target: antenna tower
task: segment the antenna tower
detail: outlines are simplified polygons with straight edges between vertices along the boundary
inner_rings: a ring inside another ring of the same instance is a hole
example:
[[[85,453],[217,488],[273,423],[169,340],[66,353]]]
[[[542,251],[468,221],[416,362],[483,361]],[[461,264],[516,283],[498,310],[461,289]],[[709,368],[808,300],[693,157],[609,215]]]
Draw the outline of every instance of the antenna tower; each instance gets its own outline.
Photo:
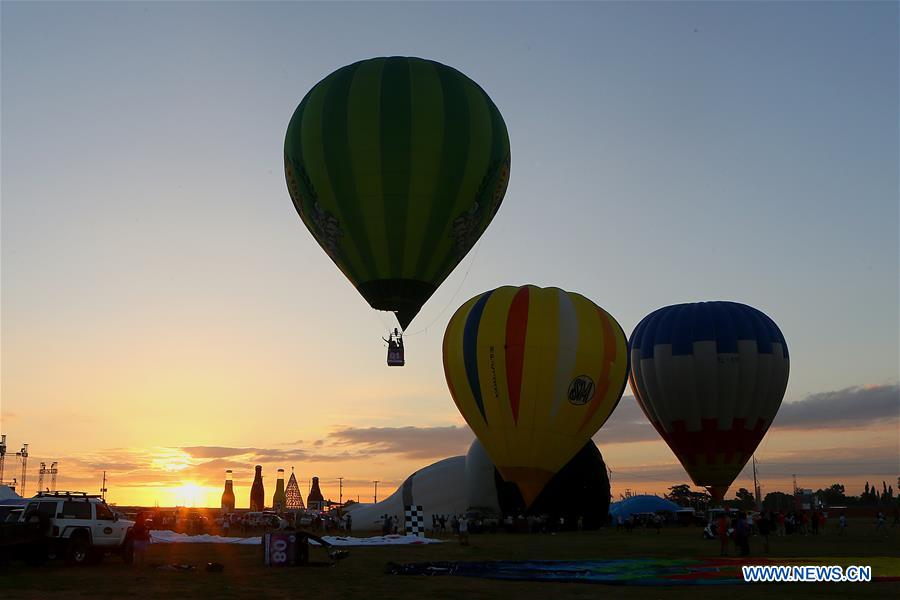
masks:
[[[2,435],[0,435],[0,483],[3,483],[3,463],[6,459],[6,435],[5,433]],[[896,487],[900,488],[900,486]]]
[[[2,434],[0,437],[0,484],[3,484],[4,465],[7,446],[6,443],[6,434]]]
[[[16,452],[16,456],[21,458],[21,476],[19,484],[20,488],[18,492],[22,497],[25,497],[25,492],[27,468],[28,448],[27,442],[17,454]]]

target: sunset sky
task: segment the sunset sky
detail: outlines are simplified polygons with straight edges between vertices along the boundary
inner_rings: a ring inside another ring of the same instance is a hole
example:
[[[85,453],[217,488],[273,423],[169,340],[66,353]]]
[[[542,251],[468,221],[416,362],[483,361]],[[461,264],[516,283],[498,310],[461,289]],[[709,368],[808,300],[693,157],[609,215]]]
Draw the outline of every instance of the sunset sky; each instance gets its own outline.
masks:
[[[867,481],[900,485],[898,166],[898,3],[221,3],[2,2],[2,26],[2,141],[0,426],[13,452],[30,443],[28,493],[35,491],[39,461],[60,461],[59,488],[96,491],[107,469],[111,501],[123,504],[218,504],[225,468],[234,468],[238,506],[247,506],[253,464],[263,464],[270,499],[277,467],[294,468],[305,492],[309,476],[320,476],[325,496],[338,500],[337,476],[344,477],[344,496],[371,501],[374,479],[383,497],[418,467],[464,452],[473,438],[448,393],[441,364],[441,336],[455,308],[480,292],[505,284],[555,286],[582,293],[609,311],[628,333],[649,311],[672,303],[719,299],[753,304],[778,322],[791,350],[791,375],[782,410],[757,452],[764,491],[789,490],[794,472],[801,486],[816,488],[842,481],[856,495]],[[513,163],[507,196],[486,234],[409,327],[406,368],[388,369],[381,337],[394,323],[392,315],[372,311],[299,221],[285,186],[282,153],[286,125],[302,96],[319,80],[344,64],[384,55],[417,55],[455,66],[480,84],[497,104],[508,125]],[[612,471],[613,492],[660,492],[689,478],[626,391],[618,410],[594,438]],[[5,479],[19,475],[15,459],[7,457]],[[747,468],[732,488],[753,486]]]

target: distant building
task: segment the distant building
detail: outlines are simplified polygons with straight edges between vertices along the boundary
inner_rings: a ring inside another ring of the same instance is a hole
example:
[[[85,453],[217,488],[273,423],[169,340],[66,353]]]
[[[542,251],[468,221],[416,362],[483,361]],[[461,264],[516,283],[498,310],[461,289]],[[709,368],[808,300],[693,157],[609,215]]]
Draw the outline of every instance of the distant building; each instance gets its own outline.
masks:
[[[818,510],[824,505],[812,489],[804,488],[797,488],[795,495],[795,504],[797,509],[804,510]]]

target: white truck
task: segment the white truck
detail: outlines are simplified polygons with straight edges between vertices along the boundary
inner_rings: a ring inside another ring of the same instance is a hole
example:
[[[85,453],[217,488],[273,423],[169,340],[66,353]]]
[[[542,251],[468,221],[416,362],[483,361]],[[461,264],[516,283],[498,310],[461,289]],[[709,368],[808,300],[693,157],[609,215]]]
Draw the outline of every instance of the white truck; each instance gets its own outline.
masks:
[[[42,532],[47,558],[64,557],[67,563],[77,565],[99,562],[106,554],[119,554],[127,562],[131,561],[133,548],[131,537],[133,522],[118,517],[101,497],[80,492],[41,492],[29,501],[22,512],[19,523],[26,523]]]

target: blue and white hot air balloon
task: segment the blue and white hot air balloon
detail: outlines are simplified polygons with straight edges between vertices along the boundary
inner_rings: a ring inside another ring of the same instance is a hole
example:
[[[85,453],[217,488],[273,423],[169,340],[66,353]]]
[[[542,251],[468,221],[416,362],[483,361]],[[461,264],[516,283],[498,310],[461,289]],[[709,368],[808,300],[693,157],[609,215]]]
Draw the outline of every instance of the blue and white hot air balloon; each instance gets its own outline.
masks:
[[[733,302],[702,302],[668,306],[650,313],[636,327],[630,339],[630,384],[636,399],[651,422],[677,456],[696,485],[707,487],[715,500],[720,501],[759,444],[772,422],[782,401],[789,375],[789,355],[784,336],[774,321],[756,308]]]

